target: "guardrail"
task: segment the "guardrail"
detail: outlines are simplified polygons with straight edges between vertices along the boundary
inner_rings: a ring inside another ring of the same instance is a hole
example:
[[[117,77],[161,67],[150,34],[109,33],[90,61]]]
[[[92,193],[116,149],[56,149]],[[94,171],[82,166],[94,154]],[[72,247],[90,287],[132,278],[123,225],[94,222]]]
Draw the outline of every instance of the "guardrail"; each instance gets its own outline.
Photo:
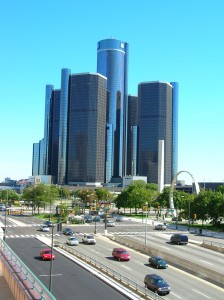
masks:
[[[145,287],[137,283],[125,276],[116,271],[93,258],[75,249],[72,249],[64,244],[56,241],[55,246],[56,246],[60,248],[86,262],[87,262],[104,273],[111,277],[115,280],[119,282],[121,284],[136,292],[137,294],[146,299],[157,300],[163,300],[163,298],[149,290]]]
[[[16,299],[41,300],[56,300],[56,299],[39,280],[32,272],[2,239],[0,239],[0,261],[2,269],[2,273],[12,292]]]
[[[208,249],[222,253],[224,253],[224,243],[215,242],[213,241],[203,240],[203,242],[201,246]]]
[[[211,245],[212,246],[224,248],[224,243],[215,242],[213,241],[203,240],[203,244]]]

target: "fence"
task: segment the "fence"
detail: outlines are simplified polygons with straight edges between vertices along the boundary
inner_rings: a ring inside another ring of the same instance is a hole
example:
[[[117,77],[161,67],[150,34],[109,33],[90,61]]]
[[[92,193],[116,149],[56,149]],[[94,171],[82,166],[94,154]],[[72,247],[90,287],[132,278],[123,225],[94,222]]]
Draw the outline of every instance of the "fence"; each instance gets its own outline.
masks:
[[[21,300],[57,300],[47,289],[24,263],[20,259],[4,241],[0,238],[0,260],[2,273],[13,294],[16,299]]]
[[[68,252],[73,255],[86,262],[98,269],[105,274],[106,274],[111,277],[116,281],[135,292],[142,297],[146,299],[157,300],[163,300],[163,298],[149,290],[145,287],[137,283],[125,276],[116,271],[93,258],[75,249],[72,249],[64,244],[60,243],[61,242],[56,242],[56,245],[67,252]]]

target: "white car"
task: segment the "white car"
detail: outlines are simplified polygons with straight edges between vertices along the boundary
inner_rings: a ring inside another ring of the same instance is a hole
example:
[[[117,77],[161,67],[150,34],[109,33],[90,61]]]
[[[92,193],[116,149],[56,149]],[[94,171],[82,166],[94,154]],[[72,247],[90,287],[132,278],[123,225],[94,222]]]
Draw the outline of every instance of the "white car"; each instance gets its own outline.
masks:
[[[156,226],[155,224],[155,229],[158,230],[166,230],[166,225],[164,224],[157,224]]]
[[[111,221],[108,221],[107,223],[107,227],[115,227],[115,222]]]
[[[96,244],[96,241],[94,236],[90,234],[84,234],[83,239],[82,237],[82,242],[86,244]]]
[[[40,231],[46,232],[49,232],[50,228],[46,225],[43,224],[42,226],[41,224]]]
[[[79,245],[79,242],[77,238],[75,237],[69,237],[66,242],[67,242],[68,245],[75,246]]]

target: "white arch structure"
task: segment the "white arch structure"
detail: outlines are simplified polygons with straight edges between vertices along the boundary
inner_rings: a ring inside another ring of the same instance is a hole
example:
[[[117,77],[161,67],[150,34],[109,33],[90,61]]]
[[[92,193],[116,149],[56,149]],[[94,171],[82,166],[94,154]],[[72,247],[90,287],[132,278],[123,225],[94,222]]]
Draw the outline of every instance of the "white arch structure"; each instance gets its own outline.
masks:
[[[172,184],[171,182],[171,186],[169,200],[170,209],[173,210],[173,211],[176,216],[175,207],[174,209],[173,194],[174,186],[177,178],[179,174],[184,173],[186,173],[190,175],[195,184],[196,194],[199,194],[200,192],[200,188],[198,183],[195,179],[193,175],[187,171],[182,170],[177,173],[173,179]]]

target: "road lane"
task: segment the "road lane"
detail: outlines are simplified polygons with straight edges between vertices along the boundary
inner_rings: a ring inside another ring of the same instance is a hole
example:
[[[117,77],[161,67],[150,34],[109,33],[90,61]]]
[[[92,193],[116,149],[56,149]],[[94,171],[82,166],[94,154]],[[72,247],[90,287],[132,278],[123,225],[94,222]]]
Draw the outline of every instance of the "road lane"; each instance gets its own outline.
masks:
[[[52,281],[52,292],[57,299],[69,300],[73,299],[80,300],[88,299],[95,300],[112,300],[116,299],[121,300],[127,300],[127,298],[105,283],[97,278],[92,274],[58,253],[56,253],[56,258],[53,263],[52,274],[53,274]],[[43,283],[48,289],[49,285],[50,261],[42,261],[39,256],[40,249],[44,247],[43,244],[35,239],[29,238],[25,238],[23,239],[8,239],[7,243],[13,250]]]

